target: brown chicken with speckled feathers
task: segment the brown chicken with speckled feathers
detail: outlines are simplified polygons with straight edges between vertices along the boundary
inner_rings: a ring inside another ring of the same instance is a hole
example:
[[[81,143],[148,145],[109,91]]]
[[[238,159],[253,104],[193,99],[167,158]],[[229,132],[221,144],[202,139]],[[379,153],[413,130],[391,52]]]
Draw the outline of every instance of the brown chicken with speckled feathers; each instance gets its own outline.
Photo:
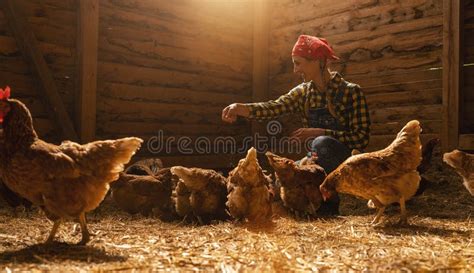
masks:
[[[130,214],[140,213],[145,216],[153,215],[165,221],[169,221],[175,219],[175,214],[174,203],[171,197],[173,189],[177,182],[178,178],[171,173],[170,168],[164,168],[157,171],[155,175],[137,175],[121,173],[119,179],[111,184],[112,198],[119,207]]]
[[[474,196],[474,154],[469,154],[465,152],[457,150],[454,150],[450,152],[443,155],[443,161],[450,166],[454,168],[457,173],[463,178],[463,183],[466,188],[470,194]]]
[[[326,177],[326,174],[323,168],[316,164],[298,165],[293,160],[276,155],[270,152],[266,152],[266,155],[275,172],[277,183],[281,185],[279,193],[284,206],[298,216],[307,217],[313,217],[317,216],[317,212],[322,202],[322,198],[319,187]]]
[[[0,173],[5,184],[11,189],[23,197],[42,208],[48,218],[55,222],[47,242],[51,242],[62,220],[67,218],[78,219],[81,226],[82,236],[81,244],[86,244],[89,240],[89,233],[86,226],[85,213],[96,208],[104,198],[109,188],[109,183],[117,179],[124,166],[129,160],[142,143],[141,139],[133,137],[114,140],[97,141],[82,145],[67,140],[58,146],[43,141],[39,139],[34,129],[31,114],[23,103],[14,99],[9,99],[9,88],[4,91],[0,89],[0,120],[3,124],[4,138],[0,156]]]
[[[421,161],[421,148],[420,137],[421,129],[420,124],[416,119],[407,123],[398,134],[396,138],[389,146],[382,150],[354,155],[349,158],[330,174],[327,177],[320,188],[324,198],[329,198],[334,191],[355,195],[361,198],[368,199],[370,207],[377,208],[378,212],[372,223],[378,223],[386,207],[392,203],[399,202],[401,210],[401,214],[400,223],[407,223],[407,218],[405,205],[405,201],[413,197],[418,188],[420,180],[420,176],[417,169]]]
[[[197,168],[188,168],[180,166],[175,166],[170,169],[173,174],[179,177],[179,180],[176,191],[176,212],[181,216],[193,220],[194,216],[198,220],[200,224],[206,224],[213,220],[223,220],[228,218],[225,205],[227,198],[226,178],[220,174],[213,170]]]
[[[269,189],[270,178],[264,174],[257,160],[257,153],[255,148],[251,148],[248,152],[246,158],[240,160],[237,167],[232,170],[229,174],[227,187],[228,191],[228,200],[226,204],[229,210],[230,215],[235,218],[241,220],[247,220],[252,223],[263,223],[271,220],[272,212],[272,198]]]

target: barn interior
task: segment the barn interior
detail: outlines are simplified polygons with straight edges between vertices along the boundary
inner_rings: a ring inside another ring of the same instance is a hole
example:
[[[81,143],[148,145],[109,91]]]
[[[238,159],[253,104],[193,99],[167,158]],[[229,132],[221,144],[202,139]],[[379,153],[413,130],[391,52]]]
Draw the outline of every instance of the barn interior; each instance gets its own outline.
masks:
[[[222,122],[221,115],[223,108],[234,102],[256,102],[276,99],[301,83],[301,78],[293,73],[291,50],[300,33],[326,38],[341,59],[330,64],[332,70],[340,72],[344,79],[360,85],[366,97],[371,118],[370,139],[366,152],[376,151],[389,145],[403,126],[410,120],[419,120],[422,128],[421,140],[423,144],[434,138],[441,140],[433,155],[433,167],[427,176],[434,186],[407,206],[415,215],[414,226],[376,229],[365,224],[373,213],[362,201],[349,197],[341,209],[342,217],[311,222],[284,218],[270,228],[256,230],[227,222],[203,227],[161,222],[157,219],[117,212],[112,205],[101,206],[90,215],[92,230],[98,230],[92,245],[84,248],[74,248],[61,244],[54,247],[38,245],[37,236],[45,237],[50,225],[38,211],[20,212],[0,205],[0,269],[8,270],[154,270],[278,271],[371,270],[474,270],[473,222],[474,199],[463,187],[461,178],[441,161],[442,153],[456,149],[474,151],[474,0],[353,0],[347,1],[313,0],[183,0],[167,1],[143,0],[1,0],[0,7],[0,88],[11,87],[12,98],[21,100],[31,112],[35,129],[42,140],[58,144],[67,139],[81,143],[132,136],[140,137],[145,141],[131,162],[152,157],[161,159],[165,167],[180,166],[207,168],[221,171],[226,175],[244,157],[256,138],[264,139],[260,146],[271,149],[302,125],[297,115],[286,115],[275,123],[251,121],[243,118],[232,124]],[[279,152],[294,160],[300,159],[307,151],[290,152],[286,146]],[[398,214],[397,207],[389,210],[388,214]]]

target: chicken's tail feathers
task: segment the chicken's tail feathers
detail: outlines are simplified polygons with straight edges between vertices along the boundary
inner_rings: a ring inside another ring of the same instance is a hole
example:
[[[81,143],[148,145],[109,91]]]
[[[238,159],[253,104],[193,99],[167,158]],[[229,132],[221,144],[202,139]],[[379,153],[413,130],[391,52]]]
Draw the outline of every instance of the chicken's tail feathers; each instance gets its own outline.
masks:
[[[68,151],[75,159],[79,166],[81,166],[81,172],[95,177],[104,182],[109,183],[118,179],[119,177],[119,173],[124,170],[124,165],[127,164],[135,153],[140,147],[143,140],[135,137],[129,137],[115,140],[104,140],[92,142],[81,146],[77,149],[72,149]]]
[[[117,139],[115,142],[116,148],[116,152],[114,158],[116,163],[114,169],[112,169],[112,172],[120,172],[124,170],[124,165],[128,163],[136,152],[140,147],[143,142],[143,140],[139,138],[135,137],[126,137],[128,138]]]
[[[397,154],[410,158],[415,160],[409,160],[404,163],[408,164],[405,169],[416,169],[420,163],[422,158],[420,135],[422,130],[420,124],[419,120],[412,120],[405,125],[397,135],[395,139],[386,149],[387,150],[393,151]]]
[[[131,158],[131,157],[140,147],[143,142],[144,141],[140,138],[136,137],[125,137],[127,138],[116,139],[118,149],[122,150],[125,154]]]
[[[246,157],[240,160],[237,167],[229,173],[229,177],[233,177],[235,175],[239,176],[241,179],[236,180],[240,186],[257,186],[261,184],[266,184],[267,180],[260,165],[259,164],[257,156],[257,150],[253,147],[248,150]]]
[[[421,127],[420,122],[417,120],[411,120],[404,126],[398,134],[397,137],[398,138],[416,137],[420,135],[422,130]]]
[[[254,166],[258,165],[257,152],[257,150],[253,147],[249,149],[245,158],[240,160],[239,163],[239,165],[245,166],[254,165]]]

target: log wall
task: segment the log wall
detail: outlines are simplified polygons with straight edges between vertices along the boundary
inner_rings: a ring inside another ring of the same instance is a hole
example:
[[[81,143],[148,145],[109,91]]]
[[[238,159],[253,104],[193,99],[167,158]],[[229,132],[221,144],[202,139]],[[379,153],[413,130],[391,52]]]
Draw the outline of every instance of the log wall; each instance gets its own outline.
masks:
[[[193,141],[200,137],[205,137],[213,142],[218,136],[229,136],[240,140],[251,131],[249,124],[226,125],[221,120],[221,110],[229,103],[250,101],[252,97],[253,26],[252,21],[253,6],[251,1],[215,1],[211,0],[197,1],[163,1],[145,0],[139,1],[117,0],[102,0],[99,6],[99,46],[97,116],[97,137],[105,138],[134,135],[148,140],[156,138],[161,130],[165,139],[188,137]],[[214,165],[230,165],[228,153],[199,154],[183,157],[174,142],[169,153],[160,152],[156,155],[164,158],[165,164],[184,164],[188,161],[197,166]],[[141,155],[149,155],[145,146]]]
[[[163,141],[187,137],[192,141],[204,136],[211,142],[220,137],[229,136],[240,141],[251,132],[249,123],[223,124],[220,118],[221,109],[229,103],[253,101],[253,22],[254,2],[249,0],[222,1],[200,0],[154,1],[101,0],[99,8],[98,84],[97,97],[97,138],[114,138],[133,135],[149,140],[158,138],[163,132]],[[350,0],[346,1],[274,0],[270,8],[269,55],[269,99],[276,98],[300,82],[293,74],[290,52],[297,37],[302,33],[324,37],[332,44],[341,61],[332,65],[333,69],[341,72],[346,79],[361,85],[367,97],[372,119],[372,135],[369,150],[381,148],[390,142],[401,127],[409,120],[417,118],[422,122],[424,139],[436,136],[441,132],[442,111],[441,102],[442,75],[441,66],[443,10],[441,0]],[[38,41],[71,117],[74,117],[74,85],[76,78],[77,0],[17,0],[16,4],[29,23]],[[61,139],[38,94],[38,83],[18,48],[4,16],[0,9],[0,86],[11,85],[15,97],[22,99],[32,111],[39,134],[48,140]],[[240,158],[221,151],[216,153],[184,155],[179,153],[176,141],[171,141],[169,151],[153,155],[167,158],[164,163],[216,167],[228,165]],[[465,63],[473,63],[474,41],[470,41],[472,37],[472,1],[466,1]],[[463,128],[474,128],[471,107],[474,103],[473,92],[465,92],[466,106],[463,111]],[[474,67],[465,67],[464,78],[465,90],[472,90]],[[285,134],[300,126],[294,117],[287,117],[285,123]],[[153,156],[145,145],[140,156]]]
[[[360,84],[367,98],[371,115],[372,123],[371,131],[372,135],[368,150],[373,150],[383,147],[393,140],[396,134],[406,122],[412,119],[420,119],[423,127],[423,139],[434,137],[440,133],[442,116],[442,73],[441,69],[442,37],[442,0],[401,0],[397,1],[381,0],[359,0],[341,1],[323,0],[319,1],[301,0],[279,0],[272,11],[270,61],[270,88],[273,98],[281,95],[300,82],[292,72],[291,49],[299,34],[306,34],[325,37],[333,47],[341,62],[333,64],[332,68],[342,73],[345,79]],[[288,131],[300,125],[291,120],[292,126]]]
[[[39,43],[40,50],[44,53],[44,56],[62,98],[71,116],[73,112],[73,98],[75,74],[76,13],[75,0],[19,0],[14,1],[16,8],[26,20]],[[35,126],[40,136],[51,141],[56,142],[60,140],[58,136],[60,132],[48,112],[44,101],[40,96],[38,80],[17,45],[13,34],[2,9],[0,9],[0,88],[9,85],[12,89],[12,96],[25,102],[31,111],[34,118]]]
[[[460,129],[462,134],[474,134],[474,62],[474,1],[470,0],[465,2],[464,17],[464,52],[463,61],[464,65],[463,72],[463,76],[464,86],[461,90],[462,100],[461,107],[460,120],[461,124]]]
[[[253,2],[244,0],[226,2],[209,0],[199,1],[188,0],[168,1],[145,0],[132,2],[125,0],[101,0],[99,8],[98,86],[97,97],[97,138],[102,139],[134,135],[149,140],[163,132],[164,140],[183,137],[192,141],[200,137],[214,144],[215,139],[221,137],[231,137],[239,142],[250,133],[250,124],[242,122],[231,126],[220,121],[221,109],[230,103],[252,101],[253,32]],[[78,61],[76,56],[77,30],[77,0],[14,0],[17,9],[26,19],[38,41],[70,116],[74,119],[74,97]],[[47,106],[39,94],[39,82],[16,43],[14,36],[0,8],[0,86],[11,85],[14,97],[24,101],[33,114],[36,129],[41,137],[49,141],[57,142],[63,139],[52,118],[48,115]],[[150,154],[145,144],[140,156],[168,156],[164,163],[217,167],[229,165],[230,160],[234,162],[241,156],[232,156],[223,148],[215,150],[219,153],[198,154],[183,156],[178,150],[176,141],[170,141],[168,152]]]

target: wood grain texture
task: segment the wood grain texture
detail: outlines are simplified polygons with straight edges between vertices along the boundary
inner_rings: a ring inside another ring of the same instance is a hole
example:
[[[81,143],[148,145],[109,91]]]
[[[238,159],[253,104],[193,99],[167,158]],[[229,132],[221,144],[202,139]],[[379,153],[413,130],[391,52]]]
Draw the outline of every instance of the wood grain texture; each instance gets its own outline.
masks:
[[[269,55],[268,48],[269,42],[270,18],[269,14],[270,8],[270,1],[268,0],[254,1],[253,30],[253,67],[252,82],[253,82],[252,89],[252,101],[255,102],[265,101],[269,96]],[[264,125],[255,121],[252,124],[252,135],[259,133],[261,134],[265,132]]]
[[[451,1],[443,0],[444,15],[443,34],[443,115],[442,145],[443,151],[449,151],[457,147],[459,138],[460,105],[460,86],[462,86],[461,70],[462,66],[461,62],[462,50],[462,21],[461,4],[462,0]]]
[[[33,67],[35,73],[38,77],[42,85],[41,91],[43,91],[43,97],[48,103],[50,107],[48,107],[61,130],[65,138],[69,139],[74,141],[78,139],[75,129],[58,92],[53,78],[41,52],[38,47],[36,38],[23,17],[18,11],[14,1],[4,1],[1,5],[16,38],[16,40],[25,57],[29,59],[30,63]]]
[[[461,56],[464,64],[470,66],[464,66],[462,70],[462,76],[463,82],[460,91],[462,95],[462,98],[460,106],[460,134],[468,134],[472,135],[474,132],[474,66],[471,65],[474,64],[474,1],[465,1],[464,14],[463,49],[463,56]],[[460,146],[466,147],[470,142],[465,143],[463,138],[459,137]],[[474,149],[472,145],[470,149]]]
[[[332,63],[331,68],[340,72],[346,80],[359,84],[367,98],[372,121],[372,134],[378,137],[385,136],[385,140],[396,134],[401,123],[415,119],[427,124],[426,132],[433,135],[441,134],[442,84],[443,17],[443,0],[389,1],[356,0],[335,2],[327,0],[317,1],[302,0],[298,1],[280,0],[272,11],[270,57],[270,99],[276,98],[301,82],[292,72],[291,49],[299,34],[308,34],[326,38],[342,60]],[[388,142],[383,140],[371,144],[371,148],[380,148]],[[284,126],[290,126],[291,120]]]
[[[77,75],[75,114],[76,127],[79,132],[79,137],[82,143],[86,143],[94,140],[96,131],[96,119],[97,75],[98,51],[99,21],[99,1],[95,0],[79,0],[77,30],[77,58],[78,62],[77,67],[78,70]]]
[[[73,94],[75,74],[75,35],[74,31],[76,23],[76,0],[59,1],[55,0],[17,0],[15,4],[20,14],[24,17],[27,28],[32,31],[37,40],[37,46],[49,69],[62,101],[65,105],[66,110],[71,117],[74,113],[73,104],[74,98]],[[13,96],[20,99],[37,100],[36,105],[42,103],[37,77],[33,74],[34,70],[23,56],[2,9],[0,11],[0,84],[12,86]],[[55,142],[60,141],[60,129],[49,126],[39,131],[40,136],[47,140]],[[39,108],[33,108],[32,114],[34,118],[46,118],[44,109],[38,113],[34,112]],[[55,124],[54,120],[50,120],[50,124]]]

